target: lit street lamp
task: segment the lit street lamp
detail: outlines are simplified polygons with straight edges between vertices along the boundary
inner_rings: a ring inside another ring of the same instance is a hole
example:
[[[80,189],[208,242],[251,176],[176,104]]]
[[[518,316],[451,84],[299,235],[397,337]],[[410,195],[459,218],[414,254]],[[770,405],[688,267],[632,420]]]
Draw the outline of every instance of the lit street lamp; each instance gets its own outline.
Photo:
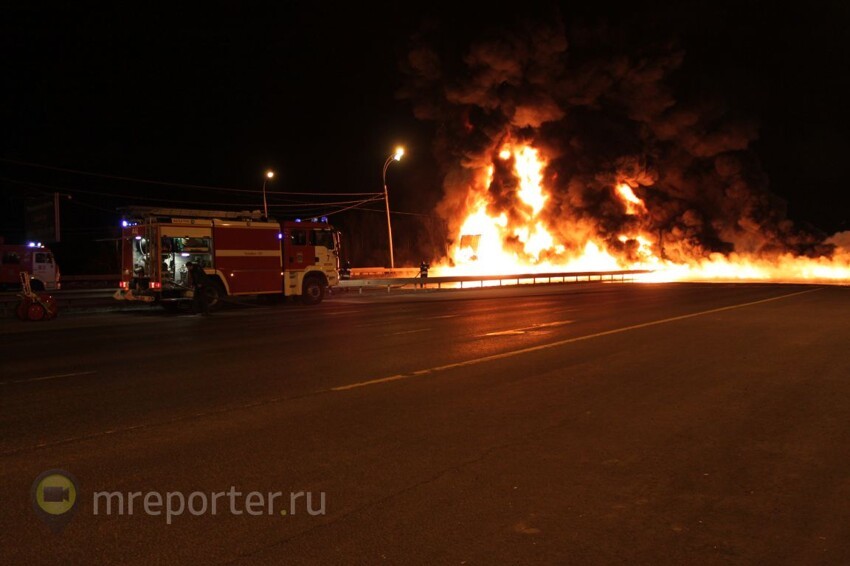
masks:
[[[265,175],[265,178],[263,184],[263,195],[264,213],[264,217],[268,220],[268,214],[266,194],[266,187],[267,181],[274,177],[274,171],[268,170]]]
[[[404,148],[400,146],[386,159],[383,168],[383,185],[386,209],[389,243],[389,253],[391,270],[394,270],[394,263],[390,211],[388,200],[388,195],[386,179],[386,173],[389,166],[392,161],[399,161],[404,154]]]

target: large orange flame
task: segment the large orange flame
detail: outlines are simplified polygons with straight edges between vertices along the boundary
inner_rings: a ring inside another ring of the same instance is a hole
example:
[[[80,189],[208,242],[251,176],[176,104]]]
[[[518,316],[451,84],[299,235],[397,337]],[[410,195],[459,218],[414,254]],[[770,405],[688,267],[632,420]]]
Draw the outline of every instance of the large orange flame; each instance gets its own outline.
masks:
[[[493,181],[494,166],[490,165],[469,189],[467,215],[461,226],[449,263],[435,268],[436,274],[491,274],[536,273],[559,271],[601,271],[627,269],[649,269],[654,272],[641,278],[646,281],[707,280],[744,281],[819,282],[850,283],[850,252],[840,249],[831,257],[808,258],[787,254],[767,259],[732,253],[727,255],[716,253],[675,262],[663,257],[657,235],[637,230],[625,231],[617,237],[624,249],[610,250],[601,236],[592,229],[581,229],[578,244],[573,241],[569,249],[553,235],[542,214],[551,199],[544,185],[545,158],[530,144],[515,145],[507,144],[498,151],[498,158],[512,166],[517,182],[516,196],[521,205],[512,211],[491,211],[488,190]],[[626,215],[639,220],[649,214],[647,206],[629,183],[619,182],[611,188],[622,203]]]

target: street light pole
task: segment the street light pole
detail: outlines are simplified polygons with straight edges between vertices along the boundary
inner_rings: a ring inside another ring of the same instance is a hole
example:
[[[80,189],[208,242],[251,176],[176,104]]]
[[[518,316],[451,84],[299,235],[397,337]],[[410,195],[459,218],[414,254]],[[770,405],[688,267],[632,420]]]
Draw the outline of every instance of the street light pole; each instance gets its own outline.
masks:
[[[263,184],[263,198],[264,212],[264,216],[267,221],[268,218],[268,213],[266,193],[266,182],[274,177],[274,171],[268,170],[265,175],[265,178]]]
[[[388,199],[388,195],[386,179],[386,173],[391,162],[400,160],[404,153],[403,147],[398,147],[395,152],[388,157],[385,162],[383,168],[383,185],[385,200],[388,231],[390,264],[391,270],[394,270],[393,246],[390,213]]]

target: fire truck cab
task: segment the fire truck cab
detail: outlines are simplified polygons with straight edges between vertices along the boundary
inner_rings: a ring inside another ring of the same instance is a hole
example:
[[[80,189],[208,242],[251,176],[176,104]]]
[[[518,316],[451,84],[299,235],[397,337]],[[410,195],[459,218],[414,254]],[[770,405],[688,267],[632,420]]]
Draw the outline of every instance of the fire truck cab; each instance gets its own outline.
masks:
[[[339,234],[323,219],[287,221],[281,222],[263,218],[259,211],[234,212],[146,208],[125,209],[122,239],[122,272],[118,299],[160,303],[167,308],[176,308],[177,304],[190,296],[187,262],[199,263],[210,280],[208,301],[214,306],[225,296],[259,295],[299,296],[305,303],[314,304],[322,300],[327,289],[339,283]]]
[[[0,289],[20,289],[20,283],[19,272],[29,273],[32,291],[60,290],[60,271],[50,250],[38,242],[31,242],[25,245],[12,245],[0,243]]]

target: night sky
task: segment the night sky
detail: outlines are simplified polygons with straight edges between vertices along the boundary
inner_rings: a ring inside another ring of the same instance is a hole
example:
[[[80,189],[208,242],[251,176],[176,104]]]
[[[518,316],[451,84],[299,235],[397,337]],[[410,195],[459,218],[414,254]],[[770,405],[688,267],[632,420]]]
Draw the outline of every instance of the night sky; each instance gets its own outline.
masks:
[[[118,205],[141,204],[207,208],[261,208],[261,195],[151,184],[24,166],[22,162],[123,177],[259,191],[266,167],[278,172],[269,190],[324,193],[381,191],[381,165],[399,142],[407,147],[407,157],[388,171],[392,209],[423,216],[397,215],[400,246],[410,248],[407,261],[420,251],[408,241],[420,237],[416,223],[430,217],[442,193],[441,168],[433,153],[436,124],[415,119],[410,101],[397,96],[407,80],[402,70],[413,36],[424,24],[440,26],[440,50],[461,50],[480,33],[496,33],[527,16],[562,19],[568,33],[601,25],[628,27],[651,40],[676,42],[686,54],[676,85],[689,96],[721,100],[730,115],[754,120],[760,135],[751,147],[769,178],[771,190],[788,201],[788,215],[798,223],[828,233],[850,229],[845,171],[850,149],[847,136],[850,51],[845,33],[850,27],[850,6],[843,2],[808,2],[786,10],[771,2],[685,2],[672,9],[663,2],[620,4],[597,2],[521,3],[515,12],[497,9],[493,3],[438,6],[422,3],[208,3],[203,10],[111,3],[86,11],[71,3],[65,7],[5,6],[2,21],[3,69],[0,189],[3,193],[0,233],[13,240],[23,238],[22,196],[57,191],[74,195],[63,207],[69,238],[106,238]],[[379,235],[361,242],[360,261],[381,261],[380,254],[370,256],[367,247],[381,248],[386,224],[380,212],[343,213],[334,220],[351,232],[372,229]],[[275,197],[272,204],[347,200],[343,197]],[[281,218],[318,208],[276,207],[273,213]],[[380,200],[367,208],[383,209]]]

